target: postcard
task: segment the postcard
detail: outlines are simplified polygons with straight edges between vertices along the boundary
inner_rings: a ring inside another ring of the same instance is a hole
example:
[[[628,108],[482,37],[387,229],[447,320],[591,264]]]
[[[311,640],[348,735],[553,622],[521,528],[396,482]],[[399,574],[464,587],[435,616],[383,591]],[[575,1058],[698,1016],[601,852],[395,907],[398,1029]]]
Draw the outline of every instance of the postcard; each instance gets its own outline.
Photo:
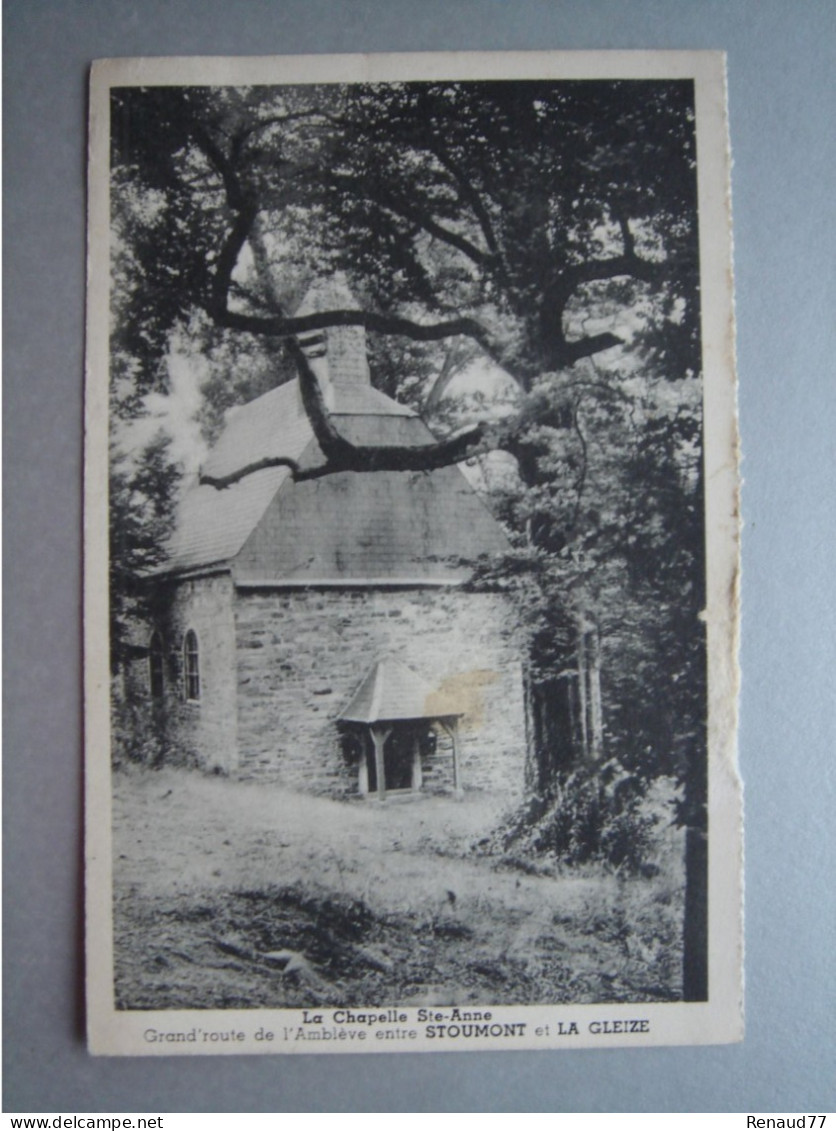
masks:
[[[533,52],[103,60],[92,65],[90,115],[85,570],[87,989],[89,1050],[99,1055],[252,1054],[540,1049],[716,1043],[742,1039],[742,814],[737,764],[738,468],[725,58],[719,52]]]

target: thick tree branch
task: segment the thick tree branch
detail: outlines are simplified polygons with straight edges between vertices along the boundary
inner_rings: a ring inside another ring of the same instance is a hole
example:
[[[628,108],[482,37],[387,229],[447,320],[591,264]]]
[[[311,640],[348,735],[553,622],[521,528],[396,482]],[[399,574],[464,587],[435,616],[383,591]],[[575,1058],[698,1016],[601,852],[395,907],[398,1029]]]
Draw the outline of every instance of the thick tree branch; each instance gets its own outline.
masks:
[[[244,244],[253,236],[257,261],[263,250],[255,224],[258,206],[247,198],[223,153],[216,146],[212,159],[223,176],[229,203],[236,200],[236,215],[218,257],[207,309],[218,325],[254,333],[284,337],[297,366],[304,406],[326,463],[319,468],[301,470],[296,462],[284,457],[265,457],[225,477],[201,476],[201,482],[222,489],[256,471],[273,466],[288,466],[296,479],[313,478],[340,470],[427,470],[448,465],[494,446],[482,425],[438,443],[408,449],[398,446],[367,448],[353,445],[339,434],[330,416],[318,381],[296,336],[334,326],[362,325],[369,330],[429,341],[460,335],[471,337],[490,353],[491,347],[486,331],[476,320],[464,317],[426,326],[404,318],[351,309],[320,312],[290,319],[279,312],[270,318],[230,311],[228,304],[233,272]],[[266,264],[258,262],[263,275]]]
[[[486,329],[475,319],[465,316],[433,323],[419,323],[403,317],[355,309],[343,309],[318,312],[296,317],[288,317],[283,315],[259,316],[213,306],[208,312],[222,326],[255,334],[288,338],[297,335],[338,326],[364,326],[367,330],[387,335],[400,335],[418,341],[439,341],[459,334],[473,339],[489,352],[494,348]]]
[[[462,318],[426,325],[407,319],[351,309],[321,312],[290,319],[278,310],[275,293],[269,288],[277,313],[272,316],[261,316],[229,310],[229,300],[233,274],[241,252],[248,238],[252,244],[258,273],[263,284],[270,283],[263,242],[255,224],[259,210],[255,200],[249,197],[236,174],[234,158],[256,127],[236,137],[232,142],[233,160],[229,159],[207,131],[197,124],[196,136],[207,157],[222,178],[228,204],[235,216],[218,256],[206,306],[207,311],[218,325],[255,334],[285,337],[299,369],[303,400],[320,446],[330,463],[340,466],[347,461],[363,461],[363,456],[338,434],[331,421],[318,384],[297,341],[296,335],[336,326],[360,325],[375,332],[406,336],[415,340],[434,341],[461,334],[473,338],[489,351],[491,347],[483,327],[473,319]],[[294,461],[279,457],[271,457],[254,462],[230,476],[222,477],[202,476],[200,482],[224,488],[258,470],[272,466],[289,466],[297,478],[302,474]],[[482,254],[475,246],[435,224],[431,217],[423,216],[420,222],[429,231],[469,254]],[[259,124],[263,126],[290,120],[290,116],[278,116]],[[418,212],[407,208],[405,212]]]
[[[430,151],[453,178],[460,189],[460,199],[469,206],[478,222],[490,252],[495,256],[499,255],[499,245],[490,216],[480,196],[469,179],[464,174],[460,168],[440,146],[431,146]]]
[[[352,309],[313,313],[302,317],[290,318],[281,313],[268,317],[230,310],[228,302],[234,270],[241,252],[251,233],[259,210],[256,200],[246,192],[231,162],[206,131],[199,127],[196,131],[199,143],[222,179],[228,204],[235,216],[218,256],[206,306],[207,311],[219,326],[265,336],[289,337],[334,326],[362,325],[370,331],[388,335],[400,335],[419,341],[435,341],[458,335],[464,335],[478,342],[492,357],[496,357],[495,350],[484,327],[474,319],[465,317],[427,324],[400,317]]]
[[[201,472],[199,476],[199,484],[211,486],[220,489],[226,488],[248,476],[261,470],[274,467],[284,466],[288,467],[295,478],[299,477],[300,470],[298,462],[290,458],[276,456],[259,459],[225,476],[211,476]]]
[[[237,136],[232,143],[233,159],[229,159],[210,134],[199,122],[195,122],[194,133],[197,141],[210,163],[221,177],[228,206],[233,214],[232,223],[220,249],[211,281],[206,309],[215,320],[220,323],[224,312],[228,310],[229,293],[232,285],[232,277],[242,249],[248,238],[259,211],[257,203],[252,194],[246,191],[236,169],[234,157],[239,154],[244,141],[244,135]]]
[[[273,467],[287,466],[296,482],[310,481],[344,471],[363,473],[386,471],[425,472],[440,469],[495,450],[514,451],[524,426],[520,419],[501,425],[481,423],[434,443],[412,447],[392,446],[370,447],[353,445],[335,432],[327,446],[330,453],[324,462],[309,468],[301,468],[296,461],[283,457],[265,457],[224,476],[200,475],[199,484],[224,489],[258,471]]]
[[[302,401],[324,461],[312,467],[301,467],[298,462],[286,457],[264,457],[226,476],[201,475],[199,483],[223,490],[256,471],[278,466],[288,466],[296,482],[318,479],[342,471],[360,472],[399,471],[422,472],[436,470],[501,448],[515,454],[532,418],[531,410],[525,411],[505,422],[480,422],[442,440],[411,447],[399,445],[370,446],[353,444],[340,434],[326,405],[321,386],[302,349],[294,339],[290,341],[289,348],[297,365]]]
[[[338,326],[359,325],[372,332],[406,337],[416,341],[437,341],[460,335],[476,341],[494,361],[501,364],[501,357],[485,328],[475,319],[465,316],[428,324],[397,316],[353,309],[346,309],[312,313],[299,317],[287,317],[281,311],[269,316],[230,310],[229,302],[233,274],[244,244],[253,237],[258,244],[259,236],[254,230],[259,210],[256,200],[245,191],[230,162],[205,132],[202,138],[207,154],[223,180],[229,206],[235,215],[218,256],[205,307],[218,326],[265,336],[292,338],[297,335]]]
[[[333,326],[361,325],[370,332],[407,337],[416,341],[438,341],[461,334],[477,342],[495,362],[510,368],[484,327],[477,320],[467,316],[426,324],[402,317],[352,309],[318,312],[295,318],[279,313],[269,316],[231,310],[229,305],[232,277],[242,249],[251,236],[259,210],[255,196],[247,192],[236,170],[235,156],[244,144],[244,135],[237,135],[232,142],[232,154],[229,158],[206,130],[196,125],[197,140],[222,179],[228,205],[235,215],[216,262],[205,309],[219,326],[258,335],[289,338]],[[637,257],[626,238],[624,255],[603,260],[592,260],[565,270],[553,294],[554,306],[551,319],[552,359],[555,366],[567,366],[621,342],[614,334],[602,334],[567,342],[562,329],[563,313],[573,290],[582,283],[629,273],[641,278],[657,275],[657,266]],[[484,251],[463,236],[443,226],[423,209],[390,196],[377,204],[390,209],[455,248],[483,267],[499,262],[495,255]]]
[[[573,290],[581,284],[594,281],[613,279],[619,276],[630,276],[649,283],[655,283],[660,280],[663,274],[663,265],[640,257],[631,250],[621,255],[600,259],[590,259],[581,264],[572,265],[565,271],[566,284]]]
[[[606,332],[574,340],[563,339],[561,350],[561,364],[567,367],[584,358],[590,357],[610,348],[623,344],[623,340],[612,333]]]
[[[417,225],[429,234],[459,251],[480,267],[491,262],[492,256],[465,237],[441,224],[423,209],[391,197],[384,197],[373,202],[406,220]]]
[[[567,339],[564,328],[564,319],[568,305],[579,287],[591,282],[612,280],[625,275],[653,285],[659,284],[664,276],[665,266],[660,263],[641,258],[635,252],[635,243],[626,218],[618,217],[624,243],[623,254],[600,259],[591,259],[564,267],[544,293],[540,315],[541,331],[548,350],[549,364],[555,367],[569,367],[579,360],[593,356],[609,348],[622,344],[622,340],[613,333],[603,333],[576,339]]]
[[[221,178],[229,207],[234,212],[239,213],[247,204],[246,197],[243,186],[232,161],[228,158],[221,147],[199,121],[195,119],[192,126],[195,139],[212,166],[216,169]]]
[[[438,405],[452,380],[459,370],[461,365],[461,352],[452,345],[446,351],[441,371],[437,375],[427,396],[424,406],[424,414],[431,414]]]
[[[224,316],[229,313],[228,308],[229,293],[232,285],[232,277],[241,251],[249,236],[257,214],[257,207],[253,204],[246,205],[242,204],[221,247],[210,286],[209,299],[206,309],[217,323],[224,325]]]
[[[274,115],[256,120],[251,126],[241,131],[242,144],[246,142],[255,134],[274,125],[283,125],[289,123],[318,118],[330,122],[334,120],[318,108],[313,109]]]
[[[610,331],[575,339],[567,339],[564,328],[564,318],[566,309],[574,291],[574,287],[562,275],[543,298],[540,311],[540,336],[544,346],[544,369],[569,368],[578,361],[623,343],[621,339]]]
[[[479,247],[466,237],[445,226],[416,200],[406,200],[391,192],[384,193],[377,184],[372,192],[364,188],[362,182],[358,185],[353,177],[333,175],[334,183],[341,184],[344,190],[359,195],[368,203],[392,213],[421,228],[429,234],[459,251],[478,266],[484,266],[493,260],[493,254]]]
[[[635,240],[628,221],[627,217],[620,213],[614,212],[615,217],[619,227],[622,236],[623,248],[625,256],[635,257]]]
[[[481,423],[443,440],[414,447],[405,447],[401,445],[361,446],[352,444],[339,433],[325,403],[322,389],[302,349],[295,342],[290,346],[298,367],[301,394],[304,406],[325,461],[323,468],[302,472],[300,477],[313,477],[318,470],[321,475],[341,469],[363,472],[387,470],[412,471],[429,471],[455,463],[495,446],[500,437],[498,428]]]
[[[303,403],[324,461],[315,468],[303,468],[286,457],[265,457],[226,477],[202,477],[201,482],[222,488],[268,466],[287,466],[297,480],[314,478],[342,470],[365,472],[382,470],[431,471],[498,448],[513,451],[531,414],[501,423],[479,423],[448,438],[416,447],[354,445],[339,433],[325,403],[322,389],[296,336],[337,326],[362,326],[368,331],[405,337],[418,341],[436,341],[460,335],[473,339],[499,364],[503,360],[484,327],[468,315],[426,325],[400,316],[349,309],[316,312],[298,317],[287,317],[274,300],[274,313],[267,315],[231,310],[229,304],[236,265],[246,241],[253,241],[258,271],[263,277],[267,269],[256,223],[259,211],[256,195],[247,190],[237,171],[238,158],[247,138],[242,134],[231,139],[228,156],[210,134],[198,126],[196,139],[220,176],[233,218],[218,255],[205,306],[219,326],[255,334],[284,338],[297,366]],[[629,273],[643,278],[655,273],[655,265],[637,258],[628,225],[623,221],[624,254],[603,260],[593,260],[563,270],[543,312],[550,340],[550,362],[555,366],[570,366],[579,360],[621,343],[617,335],[605,333],[568,341],[563,330],[563,315],[572,292],[584,282]],[[481,267],[499,263],[495,236],[477,195],[450,163],[444,167],[457,182],[478,220],[492,252],[485,252],[463,236],[445,227],[419,204],[404,201],[393,195],[372,197],[370,202],[393,212],[455,248]],[[448,381],[453,368],[446,365],[433,391],[438,397]]]
[[[400,335],[419,341],[436,341],[458,335],[468,336],[477,342],[495,359],[496,351],[485,328],[473,318],[463,317],[425,324],[401,317],[353,309],[318,312],[299,317],[288,317],[280,313],[268,317],[230,310],[228,302],[234,270],[243,247],[250,237],[259,210],[256,202],[244,190],[229,161],[208,135],[203,134],[207,154],[222,177],[229,205],[235,215],[217,259],[206,308],[213,320],[221,327],[267,336],[289,337],[334,326],[362,325],[370,331],[388,335]]]

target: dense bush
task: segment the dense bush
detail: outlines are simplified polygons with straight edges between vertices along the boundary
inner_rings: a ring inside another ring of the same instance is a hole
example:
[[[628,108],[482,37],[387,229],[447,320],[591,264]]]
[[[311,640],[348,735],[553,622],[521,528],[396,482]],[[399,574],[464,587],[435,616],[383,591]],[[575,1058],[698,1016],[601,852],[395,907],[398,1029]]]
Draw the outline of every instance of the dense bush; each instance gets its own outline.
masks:
[[[551,798],[534,797],[500,833],[498,848],[521,863],[538,859],[570,864],[600,861],[626,871],[651,875],[662,869],[676,833],[674,822],[679,793],[675,781],[667,776],[648,780],[629,772],[615,759],[603,764],[587,763],[561,775]]]
[[[147,702],[138,703],[113,695],[111,701],[111,756],[113,765],[117,767],[127,762],[138,763],[154,767],[161,765],[165,753],[161,722],[148,708]]]

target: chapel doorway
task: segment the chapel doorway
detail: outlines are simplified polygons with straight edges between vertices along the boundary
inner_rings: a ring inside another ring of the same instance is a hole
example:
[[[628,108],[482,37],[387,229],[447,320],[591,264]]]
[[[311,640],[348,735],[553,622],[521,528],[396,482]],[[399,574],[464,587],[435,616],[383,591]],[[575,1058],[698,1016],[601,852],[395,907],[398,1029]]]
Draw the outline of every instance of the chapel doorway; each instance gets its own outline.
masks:
[[[385,785],[387,791],[408,790],[420,788],[420,744],[418,734],[405,729],[395,727],[386,739],[383,752]],[[373,744],[369,743],[366,752],[368,771],[368,791],[375,794],[378,790],[375,754]]]

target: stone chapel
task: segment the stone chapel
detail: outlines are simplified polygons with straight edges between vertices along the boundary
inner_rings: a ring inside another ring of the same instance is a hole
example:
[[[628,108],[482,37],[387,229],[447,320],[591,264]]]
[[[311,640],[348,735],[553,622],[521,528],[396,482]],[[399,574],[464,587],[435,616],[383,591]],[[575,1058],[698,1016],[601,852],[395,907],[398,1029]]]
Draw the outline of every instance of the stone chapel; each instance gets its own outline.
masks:
[[[337,472],[298,482],[286,465],[253,471],[226,488],[195,483],[183,496],[165,563],[152,577],[158,612],[148,631],[146,655],[135,674],[156,720],[167,757],[210,770],[333,796],[385,797],[398,793],[490,790],[516,801],[524,792],[527,768],[526,714],[521,651],[513,608],[504,594],[468,588],[475,559],[508,548],[504,532],[457,466],[426,472]],[[410,446],[433,441],[429,429],[413,410],[372,388],[363,327],[338,327],[300,339],[340,432],[357,443]],[[228,413],[224,428],[202,471],[218,480],[267,456],[285,456],[304,468],[323,462],[295,379]],[[356,305],[339,278],[313,288],[298,313]]]

